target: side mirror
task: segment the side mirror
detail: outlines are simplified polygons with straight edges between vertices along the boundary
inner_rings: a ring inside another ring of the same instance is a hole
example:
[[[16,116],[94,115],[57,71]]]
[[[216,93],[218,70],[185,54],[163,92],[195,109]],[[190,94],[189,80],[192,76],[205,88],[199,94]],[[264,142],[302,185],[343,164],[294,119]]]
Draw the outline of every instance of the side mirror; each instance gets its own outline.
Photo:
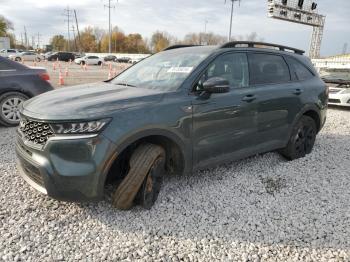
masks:
[[[203,83],[203,91],[210,94],[215,93],[225,93],[229,92],[230,88],[230,86],[229,81],[223,78],[219,77],[214,77],[209,79]]]

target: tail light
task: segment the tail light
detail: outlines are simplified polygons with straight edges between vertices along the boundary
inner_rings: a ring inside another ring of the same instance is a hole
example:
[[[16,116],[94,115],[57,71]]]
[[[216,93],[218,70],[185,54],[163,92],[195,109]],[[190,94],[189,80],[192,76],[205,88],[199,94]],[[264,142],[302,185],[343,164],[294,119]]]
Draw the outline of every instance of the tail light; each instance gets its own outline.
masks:
[[[50,78],[49,74],[45,72],[46,73],[43,73],[39,74],[39,76],[42,80],[49,81],[50,79]]]

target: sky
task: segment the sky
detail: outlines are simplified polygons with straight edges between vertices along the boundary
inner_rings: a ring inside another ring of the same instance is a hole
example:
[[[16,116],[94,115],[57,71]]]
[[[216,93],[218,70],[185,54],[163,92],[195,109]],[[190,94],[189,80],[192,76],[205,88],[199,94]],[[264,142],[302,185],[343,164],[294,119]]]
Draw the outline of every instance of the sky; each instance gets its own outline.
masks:
[[[181,39],[187,33],[204,31],[205,21],[208,20],[207,31],[227,36],[229,31],[230,11],[230,5],[223,0],[112,0],[114,8],[111,12],[112,18],[111,23],[118,26],[126,33],[139,33],[146,37],[150,37],[155,30],[165,31]],[[80,29],[89,25],[108,29],[108,9],[104,7],[108,0],[0,0],[0,14],[13,22],[16,36],[20,39],[20,35],[24,30],[25,25],[29,36],[40,34],[41,44],[47,44],[53,35],[60,34],[67,36],[67,25],[63,16],[64,10],[69,4],[69,8],[77,11]],[[240,7],[236,4],[234,11],[233,28],[233,35],[247,35],[255,31],[264,41],[282,44],[308,50],[312,31],[312,27],[272,19],[267,17],[267,0],[242,0]],[[326,56],[342,53],[345,42],[349,44],[348,52],[350,52],[350,0],[315,0],[318,4],[318,12],[327,16],[321,55]]]

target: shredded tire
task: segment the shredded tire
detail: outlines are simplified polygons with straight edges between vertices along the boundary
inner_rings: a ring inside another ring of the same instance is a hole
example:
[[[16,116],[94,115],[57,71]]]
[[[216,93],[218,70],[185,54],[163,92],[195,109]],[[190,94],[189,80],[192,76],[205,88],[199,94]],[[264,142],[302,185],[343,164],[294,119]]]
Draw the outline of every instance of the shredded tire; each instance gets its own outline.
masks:
[[[163,148],[159,146],[152,144],[146,143],[142,144],[136,149],[131,157],[129,164],[130,164],[130,169],[127,175],[123,180],[116,190],[112,197],[113,206],[119,209],[124,210],[128,210],[132,208],[133,202],[145,179],[148,174],[157,160],[162,157],[165,158],[165,152]]]

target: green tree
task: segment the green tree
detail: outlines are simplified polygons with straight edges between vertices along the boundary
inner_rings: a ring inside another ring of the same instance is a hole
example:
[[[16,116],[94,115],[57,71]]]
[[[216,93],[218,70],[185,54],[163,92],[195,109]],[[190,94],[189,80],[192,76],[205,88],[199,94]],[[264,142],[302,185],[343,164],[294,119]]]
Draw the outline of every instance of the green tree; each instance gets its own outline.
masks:
[[[151,40],[151,48],[153,52],[159,52],[169,46],[171,42],[171,36],[166,32],[157,31],[152,35]]]
[[[3,37],[8,36],[8,31],[13,29],[13,24],[3,16],[0,15],[0,37]]]
[[[81,34],[81,42],[82,48],[84,52],[96,52],[97,50],[98,45],[96,40],[96,36],[94,34],[94,30],[92,27],[88,27],[84,29],[84,30]]]
[[[66,45],[67,40],[65,39],[63,35],[57,35],[53,36],[50,42],[50,43],[52,46],[53,50],[59,51],[63,51]]]
[[[141,35],[139,34],[130,34],[126,37],[125,41],[128,54],[129,53],[145,53],[148,51],[145,43]]]

